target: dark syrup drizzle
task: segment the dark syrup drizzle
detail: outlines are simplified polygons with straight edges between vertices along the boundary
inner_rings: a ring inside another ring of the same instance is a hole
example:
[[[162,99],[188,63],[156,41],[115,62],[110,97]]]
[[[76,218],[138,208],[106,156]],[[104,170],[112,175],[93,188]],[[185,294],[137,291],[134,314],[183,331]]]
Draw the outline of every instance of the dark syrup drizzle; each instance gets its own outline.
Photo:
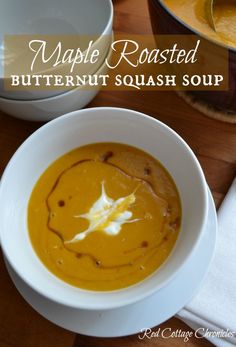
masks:
[[[97,162],[93,159],[83,159],[73,164],[69,167],[61,172],[57,178],[52,188],[46,198],[46,206],[48,211],[47,228],[56,235],[58,236],[61,241],[64,248],[68,251],[72,253],[79,259],[83,257],[89,257],[97,268],[104,269],[116,269],[124,267],[130,267],[134,265],[134,263],[144,256],[143,254],[137,257],[131,262],[124,264],[117,265],[111,266],[106,266],[102,265],[101,261],[93,255],[89,253],[84,253],[78,252],[69,248],[65,243],[65,241],[62,235],[59,231],[55,229],[50,226],[50,222],[53,215],[49,202],[49,199],[57,187],[63,175],[67,173],[70,170],[86,162]],[[109,165],[117,169],[123,174],[127,176],[135,179],[141,182],[145,182],[149,187],[154,195],[159,198],[154,189],[152,183],[145,179],[134,176],[129,175],[127,172],[113,163],[107,161],[114,156],[114,152],[108,151],[100,157],[100,161],[105,164]],[[152,250],[156,252],[158,248],[162,246],[164,242],[168,241],[168,235],[165,235],[159,244],[149,247],[148,242],[144,240],[139,247],[125,252],[127,254],[135,251],[141,248],[147,250],[145,256],[148,253],[153,253]],[[57,204],[61,207],[65,206],[65,200],[60,200]],[[147,175],[151,175],[151,171],[144,169],[144,173]]]

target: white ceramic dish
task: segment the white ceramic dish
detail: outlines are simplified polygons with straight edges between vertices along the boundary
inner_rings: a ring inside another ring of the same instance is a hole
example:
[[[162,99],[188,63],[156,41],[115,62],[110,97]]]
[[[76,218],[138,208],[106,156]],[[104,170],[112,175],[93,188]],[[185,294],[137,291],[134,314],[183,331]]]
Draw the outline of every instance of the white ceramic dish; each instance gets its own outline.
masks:
[[[138,303],[117,309],[104,311],[91,311],[77,310],[54,303],[34,291],[24,282],[19,277],[8,265],[8,271],[16,287],[27,302],[38,312],[47,319],[63,328],[67,329],[80,334],[99,337],[119,337],[139,333],[145,328],[151,328],[157,326],[172,317],[184,307],[193,297],[201,285],[208,270],[215,249],[217,230],[217,219],[215,207],[210,191],[209,192],[209,205],[208,218],[205,231],[198,246],[177,276],[164,288],[148,298]]]
[[[89,88],[87,83],[87,85],[78,87],[59,95],[53,97],[37,100],[24,101],[22,100],[13,100],[0,97],[0,110],[14,117],[26,120],[35,121],[49,121],[62,115],[73,111],[78,110],[84,107],[91,102],[98,93],[101,88]],[[104,60],[102,65],[96,73],[98,75],[102,75],[107,73],[108,68]],[[111,49],[107,57],[108,61],[110,60],[112,53]]]
[[[107,54],[110,44],[110,38],[112,34],[113,16],[113,5],[111,0],[69,0],[65,1],[59,0],[43,0],[39,3],[35,0],[30,1],[26,0],[16,1],[0,0],[0,8],[5,9],[0,15],[0,96],[11,99],[24,100],[32,100],[46,98],[52,96],[61,94],[63,90],[41,90],[17,91],[13,92],[4,90],[4,35],[17,35],[21,34],[40,35],[96,35],[97,39],[93,46],[94,49],[99,49],[100,53],[99,59],[97,63],[89,66],[89,71],[86,71],[85,65],[83,65],[83,74],[88,73],[93,74],[99,67]]]
[[[159,121],[140,113],[131,110],[111,108],[95,108],[74,112],[59,118],[45,125],[28,138],[15,154],[8,165],[2,177],[0,188],[0,212],[1,228],[0,233],[2,249],[6,258],[21,278],[37,292],[55,302],[75,308],[95,310],[100,309],[112,309],[137,302],[160,290],[178,274],[199,243],[204,230],[207,219],[208,205],[208,194],[206,182],[201,167],[193,153],[186,143],[171,129]],[[35,184],[46,168],[57,158],[75,148],[86,144],[106,141],[124,143],[138,147],[158,158],[170,173],[176,183],[181,197],[183,214],[182,229],[176,245],[171,255],[162,267],[146,280],[138,284],[122,290],[110,292],[96,292],[83,290],[69,285],[57,278],[45,268],[34,252],[29,237],[27,227],[27,208],[30,195]]]

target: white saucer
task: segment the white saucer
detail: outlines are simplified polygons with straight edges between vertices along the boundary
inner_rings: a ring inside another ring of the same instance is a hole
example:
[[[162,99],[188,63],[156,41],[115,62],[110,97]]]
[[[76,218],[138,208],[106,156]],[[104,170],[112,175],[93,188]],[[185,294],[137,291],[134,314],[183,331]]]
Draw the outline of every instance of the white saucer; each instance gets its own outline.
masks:
[[[199,288],[206,274],[214,252],[216,240],[217,226],[217,219],[215,207],[213,199],[209,191],[209,203],[208,220],[206,228],[199,245],[179,274],[165,287],[154,295],[138,303],[117,309],[105,311],[87,311],[74,309],[54,303],[45,298],[34,291],[20,279],[16,273],[7,265],[10,276],[18,290],[27,302],[38,312],[47,319],[59,326],[77,333],[91,336],[102,337],[119,337],[139,333],[142,329],[157,326],[172,317],[184,307],[192,298]]]

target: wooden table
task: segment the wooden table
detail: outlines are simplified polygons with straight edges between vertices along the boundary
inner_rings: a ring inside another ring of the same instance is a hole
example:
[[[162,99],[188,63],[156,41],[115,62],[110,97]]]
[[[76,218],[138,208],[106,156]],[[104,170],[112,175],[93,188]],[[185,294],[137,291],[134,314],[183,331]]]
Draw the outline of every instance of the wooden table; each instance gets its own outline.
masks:
[[[189,144],[196,154],[202,165],[217,206],[221,203],[236,173],[236,126],[231,125],[212,120],[204,116],[190,107],[173,92],[101,92],[89,106],[110,106],[131,108],[148,114],[166,123],[179,133]],[[36,313],[20,296],[9,278],[1,258],[0,269],[1,290],[0,295],[0,347],[88,347],[149,346],[211,346],[208,342],[194,338],[185,344],[182,339],[165,340],[160,338],[140,341],[137,336],[128,337],[120,339],[101,339],[78,336],[55,326]],[[151,29],[146,0],[114,0],[115,12],[115,30],[126,33],[151,33]],[[22,121],[12,118],[7,115],[0,113],[0,170],[1,174],[14,152],[25,139],[42,124]],[[161,326],[174,329],[190,330],[187,326],[178,320],[173,318]]]

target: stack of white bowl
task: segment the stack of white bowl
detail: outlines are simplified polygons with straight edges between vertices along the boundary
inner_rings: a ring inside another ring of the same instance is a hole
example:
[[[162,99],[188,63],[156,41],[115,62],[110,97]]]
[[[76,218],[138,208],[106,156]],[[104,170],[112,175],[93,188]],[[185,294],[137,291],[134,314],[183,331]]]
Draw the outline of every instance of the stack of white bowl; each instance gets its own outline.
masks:
[[[41,0],[40,2],[29,0],[22,0],[14,3],[7,0],[0,0],[0,5],[4,10],[4,14],[1,12],[0,31],[0,110],[15,117],[27,120],[40,121],[48,121],[68,112],[83,108],[95,97],[99,90],[98,88],[94,89],[88,88],[88,85],[76,87],[70,90],[39,90],[34,89],[25,91],[21,90],[12,91],[4,89],[4,35],[28,34],[33,35],[93,35],[97,38],[94,43],[94,47],[99,49],[100,55],[97,64],[90,64],[90,71],[86,71],[86,74],[93,75],[97,75],[106,74],[107,70],[106,59],[110,57],[111,53],[112,30],[113,20],[113,8],[111,0],[70,0],[66,1],[50,0]]]

